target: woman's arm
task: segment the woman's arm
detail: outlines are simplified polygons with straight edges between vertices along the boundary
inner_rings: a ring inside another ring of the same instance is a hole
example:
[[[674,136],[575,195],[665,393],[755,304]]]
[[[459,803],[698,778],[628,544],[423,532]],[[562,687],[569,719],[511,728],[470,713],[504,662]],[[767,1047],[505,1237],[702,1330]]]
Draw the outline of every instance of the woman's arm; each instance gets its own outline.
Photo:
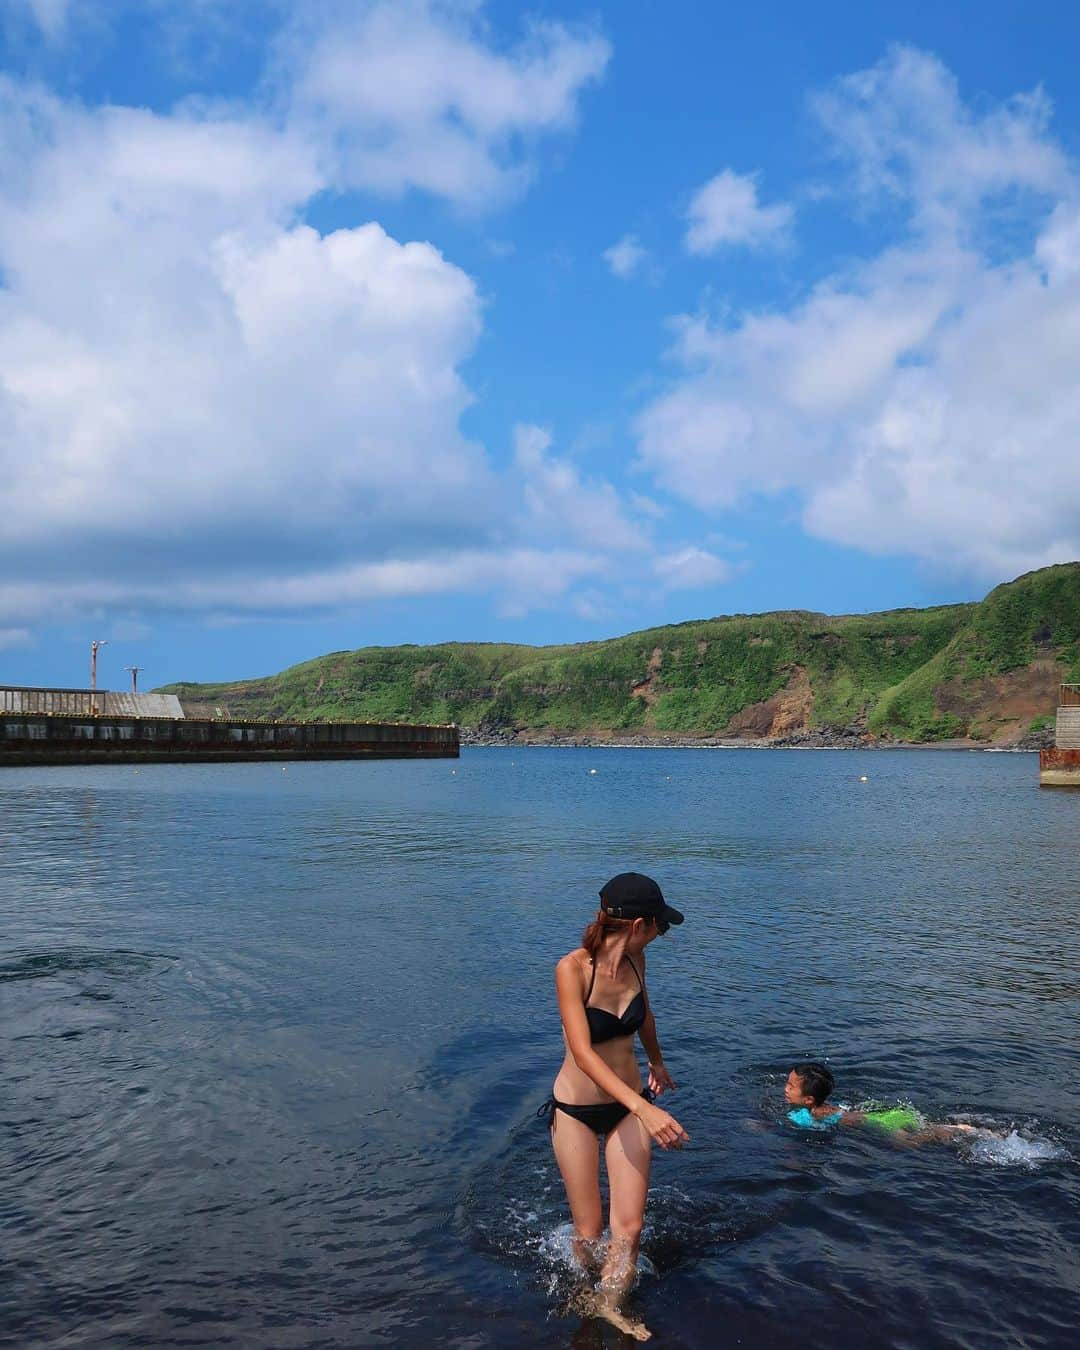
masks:
[[[638,1034],[649,1061],[649,1088],[658,1095],[667,1090],[674,1090],[676,1085],[666,1068],[657,1035],[655,1019],[644,983],[645,965],[644,952],[640,956],[641,964],[642,990],[646,1003],[646,1017]]]
[[[663,1063],[663,1058],[657,1035],[655,1019],[650,1005],[645,1019],[639,1031],[639,1037],[648,1057],[650,1067]]]
[[[556,986],[561,1017],[571,1055],[576,1065],[604,1092],[640,1118],[651,1136],[664,1148],[680,1145],[689,1136],[667,1112],[650,1104],[619,1077],[600,1055],[593,1049],[584,1005],[582,971],[573,957],[568,955],[556,965]]]

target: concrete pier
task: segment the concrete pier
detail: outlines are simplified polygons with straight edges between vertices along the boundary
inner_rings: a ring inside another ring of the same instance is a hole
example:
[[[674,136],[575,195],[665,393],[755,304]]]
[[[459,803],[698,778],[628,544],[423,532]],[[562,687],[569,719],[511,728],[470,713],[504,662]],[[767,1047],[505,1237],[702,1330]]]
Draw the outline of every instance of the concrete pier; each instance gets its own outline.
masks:
[[[129,763],[280,761],[297,760],[410,758],[458,758],[459,742],[457,726],[380,723],[299,723],[247,720],[175,719],[129,716],[96,716],[81,714],[0,713],[0,766]]]
[[[1080,684],[1066,684],[1061,686],[1059,705],[1057,712],[1055,734],[1055,748],[1040,751],[1040,786],[1080,788]]]
[[[1055,748],[1040,751],[1040,785],[1054,787],[1073,787],[1080,788],[1080,750],[1063,750]]]

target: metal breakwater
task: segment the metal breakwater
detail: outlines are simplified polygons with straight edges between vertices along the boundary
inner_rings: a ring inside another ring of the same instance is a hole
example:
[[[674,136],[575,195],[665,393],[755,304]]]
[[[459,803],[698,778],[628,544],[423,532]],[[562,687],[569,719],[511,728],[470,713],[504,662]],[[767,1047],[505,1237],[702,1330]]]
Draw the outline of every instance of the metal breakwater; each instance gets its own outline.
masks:
[[[307,723],[240,720],[0,713],[0,766],[124,763],[287,761],[295,760],[410,758],[457,758],[460,750],[457,726],[383,723]]]

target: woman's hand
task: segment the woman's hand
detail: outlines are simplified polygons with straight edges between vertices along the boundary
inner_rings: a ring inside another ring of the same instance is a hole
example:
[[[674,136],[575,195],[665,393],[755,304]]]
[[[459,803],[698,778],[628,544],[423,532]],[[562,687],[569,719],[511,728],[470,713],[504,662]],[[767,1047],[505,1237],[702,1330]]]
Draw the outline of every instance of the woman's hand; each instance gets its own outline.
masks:
[[[653,1140],[663,1149],[679,1148],[689,1140],[689,1136],[676,1119],[662,1109],[643,1100],[635,1113]]]
[[[648,1087],[657,1097],[665,1091],[672,1091],[676,1089],[676,1085],[662,1061],[649,1064]]]

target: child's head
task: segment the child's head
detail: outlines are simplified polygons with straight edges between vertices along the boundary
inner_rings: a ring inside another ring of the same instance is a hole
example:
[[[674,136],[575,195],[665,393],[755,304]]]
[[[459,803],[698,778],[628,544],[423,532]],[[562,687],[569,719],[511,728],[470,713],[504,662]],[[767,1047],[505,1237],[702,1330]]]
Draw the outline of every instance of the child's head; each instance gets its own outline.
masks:
[[[833,1075],[829,1069],[820,1063],[806,1062],[794,1066],[788,1076],[784,1087],[785,1098],[789,1105],[800,1107],[820,1106],[826,1101],[832,1092],[835,1084]]]

